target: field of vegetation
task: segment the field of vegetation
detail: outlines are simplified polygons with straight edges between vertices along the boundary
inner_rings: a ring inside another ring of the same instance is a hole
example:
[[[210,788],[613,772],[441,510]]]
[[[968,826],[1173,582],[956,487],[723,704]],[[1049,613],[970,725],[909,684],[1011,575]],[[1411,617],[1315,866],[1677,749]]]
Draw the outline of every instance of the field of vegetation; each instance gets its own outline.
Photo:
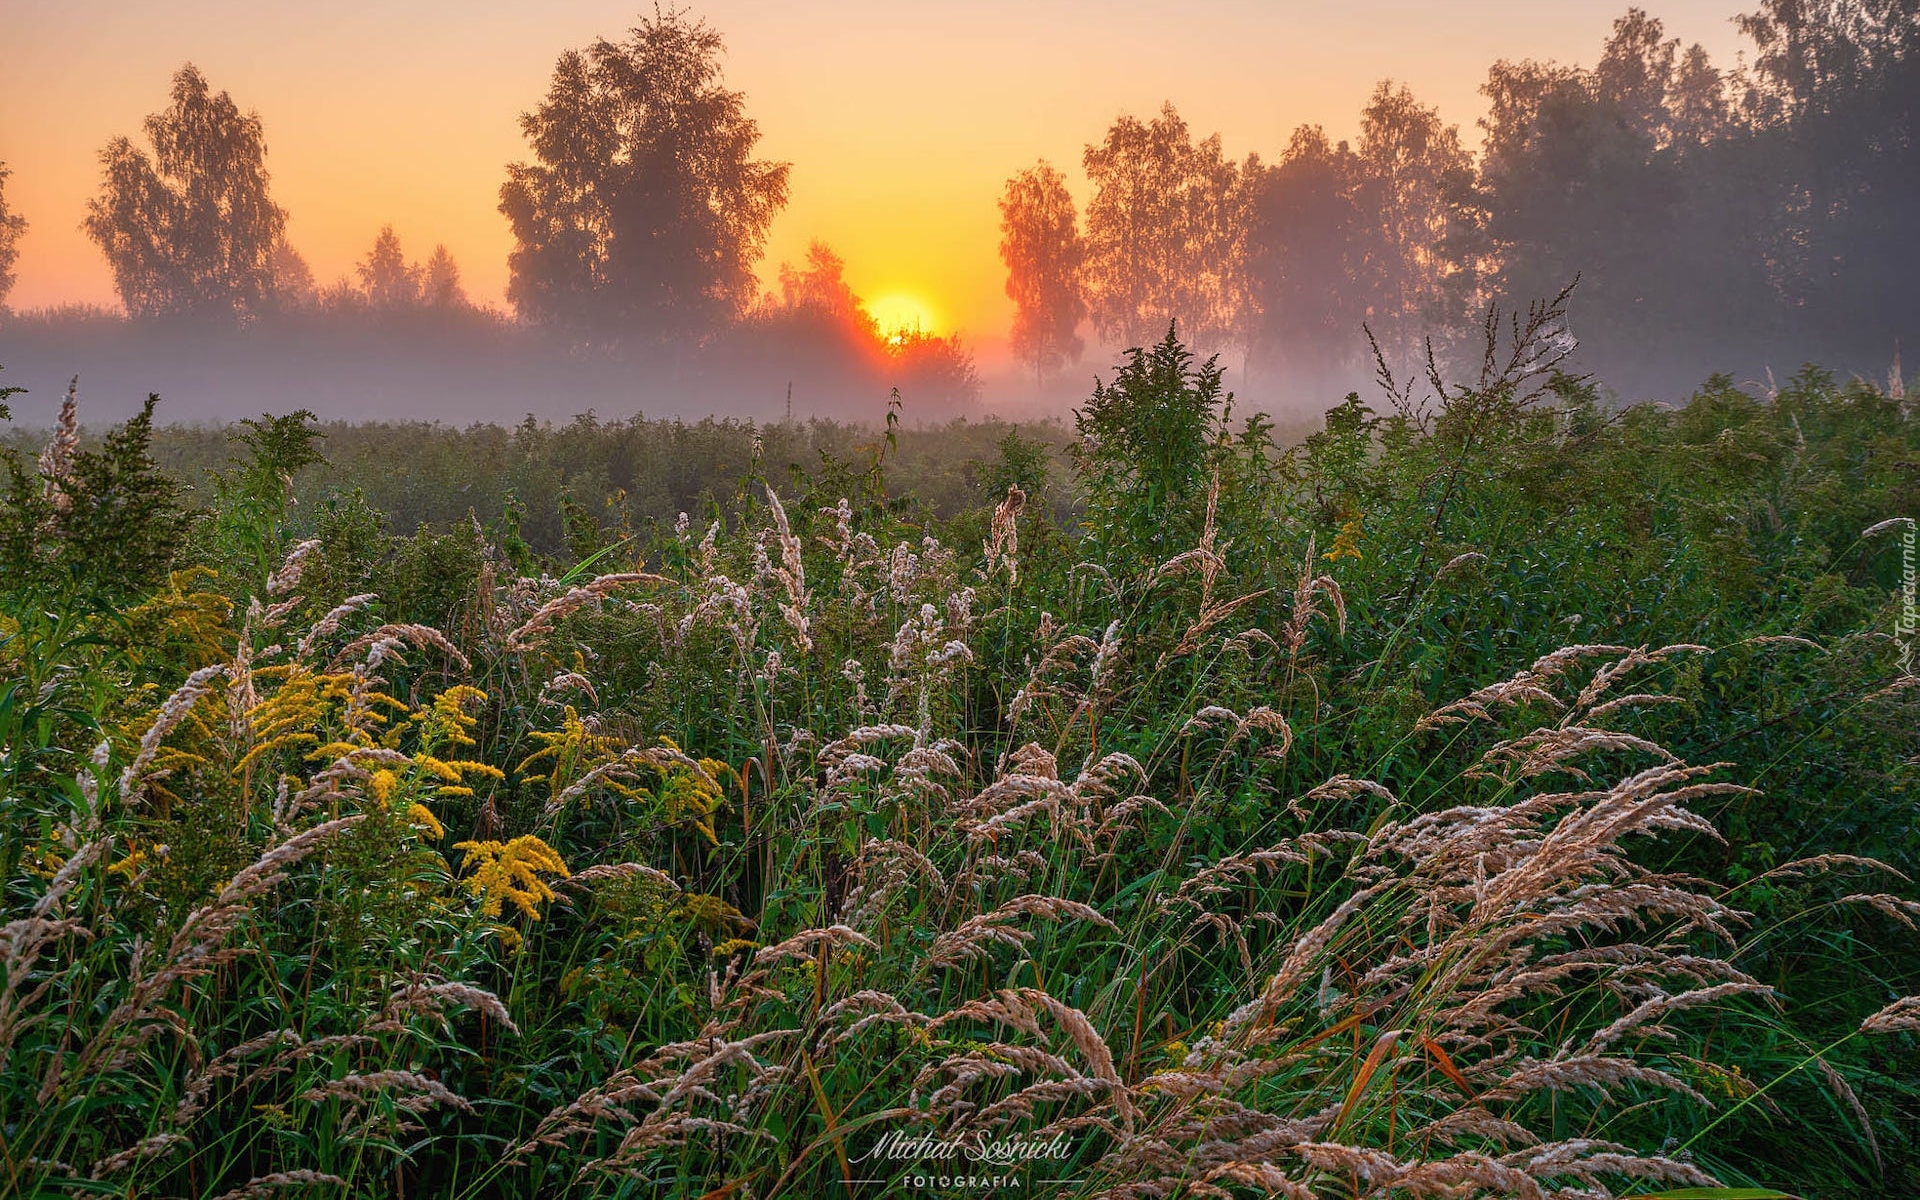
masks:
[[[1920,416],[1902,392],[1808,370],[1770,391],[1715,377],[1682,402],[1609,410],[1573,376],[1552,307],[1490,331],[1477,378],[1391,381],[1287,446],[1173,338],[1128,354],[1064,428],[670,424],[321,430],[303,412],[207,431],[155,429],[155,412],[86,438],[70,402],[52,435],[7,441],[0,552],[0,1194],[28,1196],[802,1196],[1029,1195],[1366,1197],[1893,1196],[1920,1195],[1920,688],[1900,623],[1920,499]],[[951,1156],[900,1157],[901,1139],[960,1142]]]

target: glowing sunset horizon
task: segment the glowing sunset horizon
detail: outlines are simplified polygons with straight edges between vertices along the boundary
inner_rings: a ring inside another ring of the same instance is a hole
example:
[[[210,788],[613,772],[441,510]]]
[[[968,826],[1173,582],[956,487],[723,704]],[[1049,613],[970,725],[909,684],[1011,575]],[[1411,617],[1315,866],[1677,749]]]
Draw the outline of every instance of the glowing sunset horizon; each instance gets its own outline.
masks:
[[[798,12],[756,0],[716,0],[691,10],[726,39],[726,86],[740,90],[762,136],[755,155],[793,164],[789,201],[775,221],[757,274],[765,288],[817,238],[845,259],[847,281],[884,327],[918,321],[931,332],[960,334],[986,364],[1002,362],[1012,306],[1004,294],[996,200],[1008,177],[1044,158],[1063,171],[1084,203],[1080,155],[1123,112],[1146,117],[1171,100],[1199,138],[1220,131],[1229,157],[1277,156],[1295,125],[1317,122],[1334,138],[1352,137],[1365,96],[1380,78],[1402,80],[1476,146],[1486,68],[1499,57],[1591,61],[1623,3],[1571,2],[1514,22],[1511,5],[1477,1],[1438,9],[1397,0],[1366,0],[1342,6],[1210,3],[1173,27],[1147,4],[934,5],[912,10],[853,0]],[[557,18],[498,1],[469,6],[344,4],[324,11],[263,10],[227,2],[152,7],[101,0],[73,5],[29,4],[2,19],[10,85],[0,93],[0,161],[10,165],[9,201],[31,224],[21,244],[14,308],[116,302],[107,263],[78,227],[100,185],[99,151],[113,136],[139,137],[142,120],[165,106],[169,78],[188,61],[264,123],[273,198],[290,213],[286,235],[324,286],[349,275],[389,223],[414,260],[446,244],[474,300],[504,308],[511,234],[497,207],[507,164],[529,158],[518,117],[542,100],[561,52],[622,35],[641,15],[631,2],[578,3]],[[1678,0],[1653,6],[1671,34],[1733,65],[1738,0]]]

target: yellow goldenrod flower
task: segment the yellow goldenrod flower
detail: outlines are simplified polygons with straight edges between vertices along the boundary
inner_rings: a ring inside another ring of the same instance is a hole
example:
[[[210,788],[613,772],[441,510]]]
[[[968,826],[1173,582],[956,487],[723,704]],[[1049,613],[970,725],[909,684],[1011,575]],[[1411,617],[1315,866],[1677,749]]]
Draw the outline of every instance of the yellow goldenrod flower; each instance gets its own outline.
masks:
[[[555,895],[540,876],[544,874],[566,879],[571,873],[557,851],[534,835],[521,835],[504,844],[497,841],[464,841],[453,848],[465,852],[462,883],[469,893],[480,900],[480,915],[497,919],[508,900],[531,920],[539,920],[538,903],[555,899]]]
[[[547,782],[551,795],[556,795],[594,766],[621,752],[624,748],[619,739],[591,732],[574,707],[570,704],[564,708],[563,728],[557,731],[533,731],[530,736],[544,747],[526,757],[517,767],[528,783]],[[527,774],[529,768],[542,761],[548,765],[544,774]]]
[[[382,804],[388,804],[398,787],[398,776],[392,769],[381,769],[373,774],[369,782],[369,789],[374,799]]]
[[[1329,550],[1320,556],[1325,561],[1336,561],[1347,557],[1362,559],[1363,555],[1359,547],[1359,538],[1363,531],[1365,513],[1360,513],[1343,523]]]
[[[445,838],[445,828],[431,812],[422,804],[416,802],[409,806],[406,816],[414,825],[425,828],[437,839]]]
[[[445,764],[464,776],[470,772],[498,781],[505,781],[505,773],[492,765],[477,761],[461,759],[449,761]]]
[[[418,754],[414,756],[415,762],[432,774],[448,783],[459,783],[461,778],[460,773],[447,763],[428,754]]]

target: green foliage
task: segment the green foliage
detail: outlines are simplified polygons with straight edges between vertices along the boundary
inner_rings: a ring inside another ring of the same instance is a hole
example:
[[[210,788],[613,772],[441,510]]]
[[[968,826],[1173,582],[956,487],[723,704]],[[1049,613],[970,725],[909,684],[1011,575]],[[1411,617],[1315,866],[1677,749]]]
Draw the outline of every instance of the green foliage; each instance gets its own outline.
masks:
[[[0,505],[0,569],[11,612],[35,604],[108,608],[147,593],[162,578],[182,542],[186,524],[176,480],[158,470],[150,452],[156,396],[149,396],[139,414],[108,433],[98,449],[65,448],[50,479],[12,448],[0,445],[0,465],[7,473],[6,498]]]
[[[1087,488],[1088,522],[1099,545],[1143,564],[1150,556],[1171,557],[1172,548],[1192,541],[1199,500],[1208,491],[1224,406],[1232,397],[1224,392],[1217,357],[1195,367],[1193,354],[1180,344],[1171,325],[1165,338],[1154,346],[1129,350],[1112,383],[1097,382],[1093,396],[1075,415],[1077,468]]]
[[[12,171],[5,163],[0,163],[0,310],[4,309],[6,299],[16,280],[14,269],[18,255],[18,242],[25,233],[28,223],[24,217],[11,211],[6,196],[6,183]],[[0,419],[7,419],[4,404],[0,404]],[[6,392],[10,389],[0,388],[0,392]]]
[[[511,165],[499,202],[516,235],[507,294],[523,317],[604,339],[704,333],[743,310],[753,294],[753,268],[762,251],[768,225],[786,201],[788,165],[751,158],[759,130],[745,112],[744,95],[720,86],[721,37],[711,27],[676,10],[655,10],[620,43],[599,39],[585,51],[567,51],[556,65],[548,96],[520,121],[538,162]]]
[[[207,535],[212,541],[207,553],[246,585],[260,590],[285,551],[287,517],[293,500],[293,476],[305,467],[326,463],[317,446],[326,435],[310,426],[316,415],[304,409],[285,415],[241,419],[241,429],[229,435],[229,440],[248,448],[246,458],[230,460],[234,465],[212,477],[215,500]]]
[[[1550,305],[1471,384],[1397,390],[1380,412],[1351,396],[1287,451],[1258,417],[1232,432],[1220,373],[1172,339],[1130,354],[1082,412],[1072,475],[1054,469],[1058,430],[959,424],[935,431],[579,421],[562,427],[330,429],[324,473],[304,418],[250,422],[192,556],[243,550],[248,587],[296,535],[317,541],[251,613],[180,555],[106,613],[68,605],[54,631],[0,645],[9,975],[0,1098],[8,1190],[61,1187],[54,1159],[121,1191],[213,1197],[277,1172],[325,1171],[355,1191],[447,1195],[835,1195],[882,1132],[965,1133],[995,1103],[1009,1133],[1065,1122],[1072,1158],[1023,1178],[1086,1194],[1179,1175],[1226,1143],[1325,1200],[1372,1193],[1325,1146],[1365,1150],[1373,1171],[1509,1168],[1617,1194],[1903,1195],[1920,1187],[1912,1031],[1861,1024],[1920,986],[1907,882],[1920,868],[1910,809],[1920,783],[1920,694],[1896,657],[1902,518],[1920,509],[1920,419],[1897,399],[1810,369],[1767,398],[1715,378],[1681,405],[1608,411],[1552,363]],[[1599,1141],[1628,1148],[1575,1181],[1500,1121],[1584,1158]],[[1612,1064],[1535,1089],[1565,1050]],[[1775,991],[1698,996],[1728,978]],[[1673,758],[1718,769],[1667,778]],[[234,883],[271,859],[271,885]]]

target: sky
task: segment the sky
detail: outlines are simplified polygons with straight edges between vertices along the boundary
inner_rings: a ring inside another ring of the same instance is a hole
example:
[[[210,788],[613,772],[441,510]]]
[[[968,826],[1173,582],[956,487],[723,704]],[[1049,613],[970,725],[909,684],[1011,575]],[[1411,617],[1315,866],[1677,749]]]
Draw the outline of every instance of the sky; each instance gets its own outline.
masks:
[[[1356,135],[1359,111],[1378,79],[1403,81],[1477,147],[1486,67],[1501,57],[1591,63],[1625,3],[1362,0],[1308,4],[1264,0],[1193,0],[1182,9],[1141,0],[919,0],[709,0],[686,9],[724,35],[726,86],[742,91],[763,135],[759,156],[792,163],[790,202],[774,223],[761,275],[769,283],[817,238],[842,255],[853,290],[895,319],[918,313],[936,333],[959,332],[987,366],[1002,357],[1012,308],[1004,295],[996,201],[1008,176],[1044,157],[1062,169],[1084,200],[1080,155],[1123,112],[1147,117],[1171,100],[1197,138],[1220,132],[1228,155],[1276,157],[1297,124],[1320,123],[1335,139]],[[106,264],[78,227],[99,184],[98,151],[115,135],[138,136],[143,117],[165,107],[172,74],[188,60],[264,122],[274,198],[291,213],[288,235],[324,285],[347,275],[389,222],[412,257],[424,260],[437,242],[449,246],[475,300],[503,304],[511,235],[496,206],[506,163],[529,158],[517,116],[540,102],[561,52],[624,34],[644,10],[627,2],[530,3],[333,0],[325,5],[141,0],[10,0],[0,14],[0,160],[11,166],[9,205],[32,223],[22,244],[13,307],[115,301]],[[1651,0],[1670,37],[1702,42],[1724,68],[1744,45],[1731,19],[1753,5],[1731,0]]]

